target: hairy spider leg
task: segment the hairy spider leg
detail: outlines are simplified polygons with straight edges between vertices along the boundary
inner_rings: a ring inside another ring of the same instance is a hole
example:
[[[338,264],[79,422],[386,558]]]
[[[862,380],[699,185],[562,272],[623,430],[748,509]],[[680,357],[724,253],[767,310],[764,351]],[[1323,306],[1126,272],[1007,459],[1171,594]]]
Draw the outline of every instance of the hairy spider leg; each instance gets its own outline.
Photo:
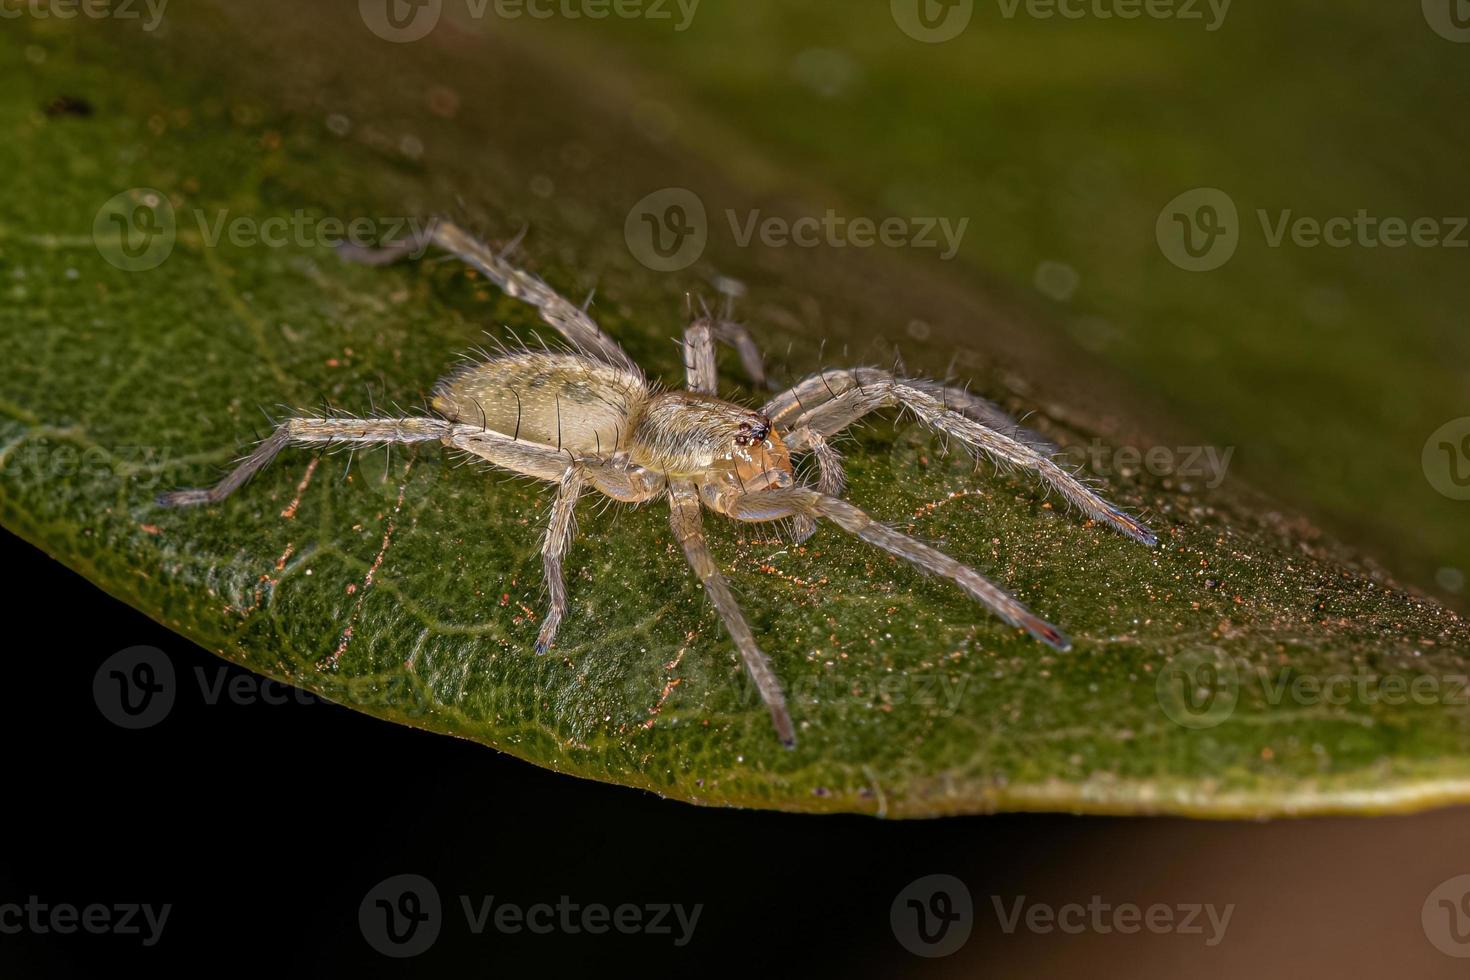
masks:
[[[1058,650],[1070,650],[1070,641],[1060,629],[1037,616],[1018,600],[977,571],[932,547],[876,521],[864,511],[849,502],[802,487],[791,487],[751,493],[737,497],[729,504],[727,512],[734,519],[744,521],[765,521],[793,515],[805,515],[813,519],[825,518],[856,537],[904,560],[924,571],[950,579],[1002,620],[1024,630],[1037,639]]]
[[[376,266],[386,265],[400,258],[419,253],[428,243],[444,249],[485,275],[509,296],[522,300],[537,308],[543,321],[556,330],[574,347],[605,362],[641,375],[641,371],[620,345],[601,329],[587,312],[564,298],[541,279],[505,261],[505,252],[498,252],[449,220],[437,219],[412,239],[375,249],[349,244],[339,246],[338,253],[347,261]]]
[[[542,548],[544,574],[549,597],[549,608],[538,633],[536,648],[537,653],[545,653],[551,648],[568,605],[567,595],[563,572],[563,561],[575,535],[575,506],[587,482],[585,472],[579,467],[569,467],[564,473],[557,490]]]
[[[689,562],[715,607],[744,661],[745,667],[768,709],[778,737],[787,748],[793,748],[796,741],[794,729],[780,684],[768,657],[761,650],[736,600],[711,553],[704,535],[699,494],[692,480],[674,480],[670,486],[671,527]]]
[[[1148,546],[1157,545],[1157,537],[1147,526],[1094,492],[1033,445],[996,430],[960,412],[950,409],[922,385],[903,379],[877,378],[861,387],[853,387],[793,416],[793,440],[787,443],[794,451],[811,447],[795,435],[795,430],[805,429],[825,438],[836,434],[867,415],[884,408],[898,406],[908,410],[927,425],[996,460],[1033,471],[1085,514]]]
[[[442,440],[454,427],[450,422],[427,418],[404,418],[326,419],[301,417],[286,420],[227,476],[212,487],[180,490],[160,494],[156,502],[164,508],[216,503],[230,496],[273,460],[289,444],[400,444]]]

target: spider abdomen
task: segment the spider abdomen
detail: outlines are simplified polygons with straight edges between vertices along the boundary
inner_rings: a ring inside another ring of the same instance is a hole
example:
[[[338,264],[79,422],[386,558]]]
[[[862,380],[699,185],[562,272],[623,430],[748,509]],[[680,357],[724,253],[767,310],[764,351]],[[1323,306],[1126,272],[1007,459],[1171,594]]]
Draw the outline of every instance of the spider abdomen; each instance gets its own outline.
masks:
[[[454,421],[484,427],[509,436],[580,453],[613,453],[626,444],[634,421],[649,397],[648,385],[638,374],[573,354],[530,352],[513,354],[470,365],[442,379],[435,387],[433,408]]]

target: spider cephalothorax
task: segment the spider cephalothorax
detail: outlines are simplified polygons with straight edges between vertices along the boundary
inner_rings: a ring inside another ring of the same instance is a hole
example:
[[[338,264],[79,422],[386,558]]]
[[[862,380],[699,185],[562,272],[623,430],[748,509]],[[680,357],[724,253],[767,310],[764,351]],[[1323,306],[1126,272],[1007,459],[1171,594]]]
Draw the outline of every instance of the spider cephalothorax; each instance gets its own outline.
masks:
[[[574,350],[509,352],[459,369],[436,384],[433,406],[441,417],[361,418],[290,418],[230,474],[212,488],[171,492],[159,498],[166,507],[215,502],[234,492],[289,444],[385,444],[435,441],[558,487],[542,549],[550,604],[535,645],[539,653],[551,648],[568,603],[561,565],[574,535],[576,500],[589,488],[624,503],[668,499],[673,532],[729,631],[785,745],[793,746],[795,733],[778,680],[708,549],[702,529],[702,507],[747,523],[791,519],[797,539],[806,539],[822,519],[933,574],[948,578],[1006,622],[1061,650],[1070,646],[1064,635],[981,574],[926,544],[885,526],[839,496],[845,483],[840,458],[826,440],[873,411],[898,405],[953,441],[1005,463],[1032,470],[1084,513],[1147,545],[1156,543],[1147,527],[1100,497],[1053,461],[1048,446],[1023,431],[996,406],[963,390],[867,368],[823,371],[772,397],[758,412],[717,397],[714,346],[716,339],[736,345],[756,383],[764,383],[762,360],[747,332],[727,320],[698,319],[684,338],[688,390],[658,390],[586,313],[451,223],[440,222],[422,239],[379,250],[344,249],[347,258],[378,265],[435,243],[480,270],[509,294],[533,304]],[[811,454],[818,477],[812,486],[797,484],[791,454]]]

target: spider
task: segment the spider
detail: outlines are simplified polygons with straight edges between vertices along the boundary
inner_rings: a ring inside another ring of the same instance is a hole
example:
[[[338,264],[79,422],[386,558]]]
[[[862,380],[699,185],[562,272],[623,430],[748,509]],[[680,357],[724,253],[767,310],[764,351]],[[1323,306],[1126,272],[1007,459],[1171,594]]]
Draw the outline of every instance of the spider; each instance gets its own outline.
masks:
[[[1157,539],[1146,526],[1100,497],[1052,459],[1049,445],[1019,427],[997,406],[964,390],[871,368],[820,371],[754,409],[717,397],[715,341],[735,347],[756,384],[768,387],[759,350],[743,326],[705,314],[686,329],[683,342],[687,390],[667,390],[649,381],[629,355],[586,314],[538,278],[507,263],[506,258],[453,223],[441,220],[415,239],[379,248],[344,246],[343,258],[380,266],[435,244],[484,274],[508,295],[530,303],[570,346],[566,349],[518,350],[472,362],[437,381],[431,405],[438,417],[357,418],[298,416],[288,418],[226,477],[211,488],[178,490],[157,498],[166,507],[217,503],[232,494],[290,444],[382,444],[436,442],[557,487],[541,549],[549,606],[535,643],[537,654],[550,650],[569,605],[562,567],[575,533],[574,506],[587,488],[624,503],[668,499],[673,534],[731,636],[786,748],[795,747],[795,733],[782,688],[708,547],[702,526],[703,508],[744,523],[791,519],[794,538],[804,542],[825,519],[851,535],[952,582],[1001,619],[1059,651],[1071,648],[1067,636],[978,572],[921,541],[886,526],[840,496],[845,483],[841,459],[829,440],[875,410],[897,407],[977,454],[1033,471],[1087,515],[1150,547]],[[808,453],[816,462],[815,483],[798,482],[791,457]]]

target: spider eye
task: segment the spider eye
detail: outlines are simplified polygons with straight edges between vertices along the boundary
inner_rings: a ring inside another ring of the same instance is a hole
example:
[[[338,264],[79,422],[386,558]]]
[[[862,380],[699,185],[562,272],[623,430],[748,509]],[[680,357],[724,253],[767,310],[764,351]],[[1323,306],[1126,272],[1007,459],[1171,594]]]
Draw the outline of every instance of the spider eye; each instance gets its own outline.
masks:
[[[764,442],[771,433],[771,421],[763,415],[752,415],[749,419],[740,423],[737,431],[736,444],[743,447],[756,443]]]

